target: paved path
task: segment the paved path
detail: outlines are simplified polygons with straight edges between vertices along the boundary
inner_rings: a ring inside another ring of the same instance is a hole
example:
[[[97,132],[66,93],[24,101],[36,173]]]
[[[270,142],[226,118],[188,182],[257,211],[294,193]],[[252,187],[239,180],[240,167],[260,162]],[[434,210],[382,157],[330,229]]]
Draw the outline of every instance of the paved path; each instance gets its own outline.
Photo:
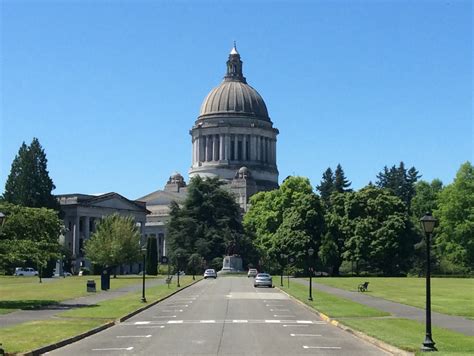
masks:
[[[102,301],[117,298],[131,292],[141,291],[142,283],[141,281],[135,284],[112,290],[106,291],[102,291],[85,296],[69,300],[63,301],[60,304],[48,306],[40,309],[30,310],[21,310],[6,314],[0,316],[0,328],[13,326],[17,324],[38,320],[44,320],[58,317],[55,315],[62,311],[85,306],[97,304]],[[164,279],[146,280],[146,286],[149,287],[166,283]],[[100,281],[97,287],[100,291]]]
[[[425,309],[415,307],[390,301],[364,293],[349,291],[316,283],[313,278],[313,289],[317,289],[327,293],[335,295],[384,311],[391,313],[393,316],[403,318],[414,320],[425,323]],[[474,336],[474,320],[470,320],[462,317],[438,313],[432,311],[432,325],[438,326],[444,328],[470,336]],[[300,284],[309,285],[309,281],[302,279],[292,279]],[[318,297],[314,295],[312,297]]]

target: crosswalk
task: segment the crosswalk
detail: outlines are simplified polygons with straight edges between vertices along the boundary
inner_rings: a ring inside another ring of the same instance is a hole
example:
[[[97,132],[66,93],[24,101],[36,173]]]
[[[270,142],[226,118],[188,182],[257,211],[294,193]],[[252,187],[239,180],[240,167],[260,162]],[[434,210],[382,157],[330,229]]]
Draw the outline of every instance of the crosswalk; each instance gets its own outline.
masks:
[[[256,319],[252,320],[242,319],[230,319],[228,320],[163,320],[145,321],[127,322],[120,324],[125,326],[128,325],[159,325],[182,324],[281,324],[288,325],[295,324],[297,325],[302,324],[306,325],[327,324],[327,322],[318,320],[292,320],[270,319]]]

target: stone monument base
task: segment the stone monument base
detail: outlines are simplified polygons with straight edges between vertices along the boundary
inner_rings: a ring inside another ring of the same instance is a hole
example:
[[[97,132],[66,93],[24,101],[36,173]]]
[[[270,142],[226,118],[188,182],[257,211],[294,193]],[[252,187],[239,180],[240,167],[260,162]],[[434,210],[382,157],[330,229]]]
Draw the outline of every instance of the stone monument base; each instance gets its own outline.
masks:
[[[223,260],[223,266],[221,272],[226,273],[240,272],[243,271],[242,263],[242,259],[241,257],[237,255],[232,255],[234,256],[225,256]]]

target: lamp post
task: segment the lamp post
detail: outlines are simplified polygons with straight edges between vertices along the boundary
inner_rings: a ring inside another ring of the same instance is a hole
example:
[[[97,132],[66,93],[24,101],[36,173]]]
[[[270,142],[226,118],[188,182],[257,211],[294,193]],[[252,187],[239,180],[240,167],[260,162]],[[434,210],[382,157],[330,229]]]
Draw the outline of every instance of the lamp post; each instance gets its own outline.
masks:
[[[430,238],[436,225],[437,221],[428,211],[420,220],[420,222],[425,233],[426,241],[426,261],[427,265],[426,278],[426,332],[425,339],[420,350],[425,352],[430,351],[437,351],[435,344],[432,338],[431,325],[431,299],[430,276],[431,269],[430,252]]]
[[[142,296],[141,301],[144,303],[148,302],[147,301],[145,295],[145,285],[146,267],[146,253],[147,249],[146,248],[142,248],[143,262],[143,270],[142,289]]]
[[[280,256],[282,265],[281,268],[281,281],[280,286],[283,287],[283,282],[284,266],[284,261],[287,256],[285,254],[281,253]]]
[[[179,264],[181,256],[181,253],[178,252],[176,255],[177,263],[177,287],[180,288],[180,276],[179,265],[181,264]]]
[[[309,296],[308,300],[311,301],[313,301],[312,294],[312,265],[311,260],[312,256],[314,253],[314,249],[310,247],[307,252],[308,252],[308,270],[310,279],[309,280]]]

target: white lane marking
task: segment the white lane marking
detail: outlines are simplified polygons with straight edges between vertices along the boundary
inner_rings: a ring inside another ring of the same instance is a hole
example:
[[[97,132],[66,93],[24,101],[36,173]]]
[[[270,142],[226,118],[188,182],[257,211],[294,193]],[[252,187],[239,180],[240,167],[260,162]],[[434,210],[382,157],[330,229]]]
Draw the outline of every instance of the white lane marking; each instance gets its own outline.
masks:
[[[169,317],[173,318],[176,318],[176,315],[170,315],[166,316],[153,316],[153,318],[171,318]]]
[[[225,296],[228,298],[231,298],[232,296],[233,295],[229,294]]]
[[[119,336],[115,336],[118,338],[149,338],[153,335],[150,334],[148,335],[131,335]]]
[[[183,322],[183,320],[170,320],[166,323],[171,324],[182,324]]]
[[[134,325],[143,325],[150,324],[150,321],[137,321],[139,322],[135,322]]]
[[[293,317],[293,315],[281,315],[280,315],[277,314],[272,316],[276,317]]]
[[[190,305],[185,304],[187,305],[170,305],[170,307],[174,307],[179,308],[183,307],[187,307]]]
[[[289,312],[289,310],[287,309],[270,309],[270,311],[276,311],[274,312],[283,311]]]
[[[266,304],[267,307],[281,307],[284,305],[276,305],[270,304]]]
[[[284,324],[283,327],[307,327],[310,325],[305,325],[291,324],[293,325]]]
[[[145,329],[160,328],[165,328],[165,326],[163,325],[156,325],[154,326],[147,326],[137,327],[137,329]]]
[[[108,348],[96,349],[92,349],[92,351],[120,351],[124,350],[129,351],[133,350],[134,347],[129,347],[125,348]]]
[[[313,324],[313,321],[303,320],[297,320],[297,323],[300,324]]]
[[[282,321],[278,320],[265,320],[265,323],[279,323]]]
[[[308,346],[304,345],[303,348],[306,349],[341,349],[341,347],[327,346]]]
[[[200,323],[214,323],[217,321],[213,320],[200,320]]]
[[[323,335],[317,334],[295,334],[291,333],[290,336],[295,337],[295,336],[304,337],[320,337]]]
[[[248,323],[248,320],[232,320],[232,323]]]
[[[173,310],[161,310],[161,312],[183,312],[183,309],[175,309]]]

